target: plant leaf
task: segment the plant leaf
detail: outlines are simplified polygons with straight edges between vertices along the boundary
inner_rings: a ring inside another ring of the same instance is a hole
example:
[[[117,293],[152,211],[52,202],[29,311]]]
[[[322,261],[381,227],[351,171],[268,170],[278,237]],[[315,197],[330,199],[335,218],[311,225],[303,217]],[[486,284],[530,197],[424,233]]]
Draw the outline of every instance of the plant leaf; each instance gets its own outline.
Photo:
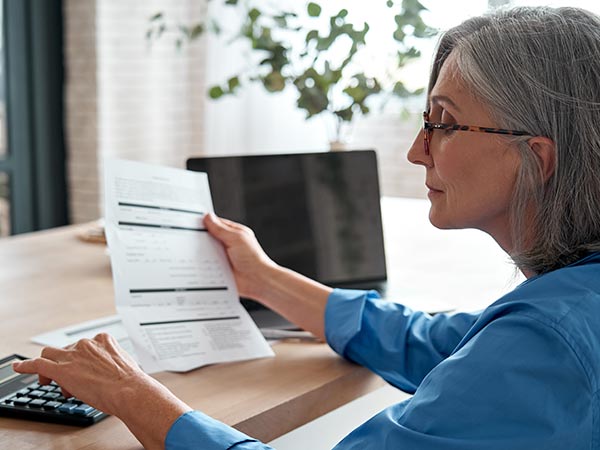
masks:
[[[353,113],[352,106],[348,107],[340,110],[334,111],[334,114],[340,118],[341,120],[349,122],[351,121],[353,117]]]
[[[401,81],[397,81],[394,86],[393,89],[393,94],[399,97],[406,97],[410,95],[411,94],[410,92]]]
[[[227,81],[228,87],[229,94],[230,93],[234,93],[234,92],[240,85],[239,77],[237,76],[231,78]]]
[[[248,17],[250,18],[251,22],[255,22],[261,14],[261,13],[258,9],[254,8],[252,8],[248,13]]]
[[[209,30],[215,34],[218,35],[220,34],[222,30],[220,24],[215,19],[211,19],[209,23]]]
[[[285,87],[285,79],[279,71],[273,71],[263,78],[263,84],[266,89],[270,92],[277,92],[282,91]]]
[[[319,31],[315,29],[311,30],[306,34],[305,42],[308,44],[311,40],[319,39]]]
[[[402,28],[398,27],[393,34],[393,37],[396,41],[403,42],[406,37],[406,33],[404,32]]]
[[[301,90],[297,103],[298,107],[307,111],[307,119],[326,110],[329,104],[328,98],[317,88],[314,87]]]
[[[214,86],[209,89],[209,95],[211,99],[217,99],[223,96],[225,92],[224,91],[220,86]]]
[[[196,24],[190,29],[189,34],[189,40],[193,40],[197,38],[202,34],[203,34],[205,29],[203,24]]]
[[[309,2],[307,6],[307,11],[309,16],[312,17],[319,17],[321,13],[322,9],[320,5],[316,3],[312,2]]]

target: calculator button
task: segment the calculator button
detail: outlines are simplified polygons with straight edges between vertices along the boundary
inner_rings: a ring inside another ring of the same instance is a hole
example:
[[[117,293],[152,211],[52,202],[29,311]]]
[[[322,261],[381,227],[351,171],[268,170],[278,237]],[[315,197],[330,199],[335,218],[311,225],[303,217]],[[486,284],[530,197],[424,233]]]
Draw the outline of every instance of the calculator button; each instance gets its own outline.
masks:
[[[15,393],[16,396],[18,397],[27,396],[30,391],[28,388],[23,388]]]
[[[42,386],[37,382],[36,382],[31,384],[27,387],[33,390],[35,390]]]
[[[23,406],[33,400],[31,398],[22,396],[13,401],[14,404],[18,406]]]
[[[95,409],[89,405],[83,403],[72,411],[74,412],[72,413],[79,415],[86,415],[91,412]]]
[[[46,402],[46,400],[42,399],[35,399],[28,403],[29,408],[30,407],[32,407],[41,408]]]
[[[59,408],[62,404],[62,403],[54,401],[49,401],[43,405],[43,409],[49,410],[53,410]]]
[[[48,400],[55,400],[62,396],[58,393],[54,392],[47,392],[49,393],[45,393],[41,398]]]
[[[53,400],[63,403],[65,403],[67,399],[63,396],[62,395],[60,396]]]
[[[46,385],[44,386],[40,386],[38,390],[48,392],[53,392],[55,389],[55,387],[50,385]]]
[[[74,409],[78,407],[79,406],[72,403],[67,403],[65,404],[64,404],[58,408],[59,411],[65,413],[72,413]]]
[[[9,398],[5,400],[4,399],[4,403],[10,404],[11,403],[18,399],[19,398],[15,396],[10,398]]]
[[[28,396],[32,398],[38,398],[42,397],[45,393],[42,391],[38,390],[34,390],[30,392],[29,392]]]

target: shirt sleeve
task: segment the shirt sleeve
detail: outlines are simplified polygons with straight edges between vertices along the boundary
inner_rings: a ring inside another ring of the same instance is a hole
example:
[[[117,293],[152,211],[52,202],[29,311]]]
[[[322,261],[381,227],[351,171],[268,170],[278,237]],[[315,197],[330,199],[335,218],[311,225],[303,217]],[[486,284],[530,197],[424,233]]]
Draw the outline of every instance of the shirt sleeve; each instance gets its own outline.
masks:
[[[593,434],[597,426],[597,407],[594,403],[593,386],[579,357],[564,336],[550,325],[528,317],[502,317],[485,326],[459,350],[441,363],[427,376],[412,398],[404,403],[388,408],[354,431],[336,446],[336,450],[389,450],[401,448],[417,448],[421,450],[526,450],[535,449],[554,450],[592,448]]]
[[[329,296],[325,313],[325,331],[327,342],[339,354],[372,370],[391,384],[409,393],[413,393],[426,375],[438,364],[452,353],[461,340],[479,317],[479,313],[440,314],[433,316],[423,312],[413,310],[400,304],[382,300],[376,291],[364,291],[336,289]]]
[[[171,427],[167,435],[165,442],[165,450],[191,450],[195,449],[210,450],[273,450],[271,447],[225,424],[198,411],[191,411],[180,416]]]

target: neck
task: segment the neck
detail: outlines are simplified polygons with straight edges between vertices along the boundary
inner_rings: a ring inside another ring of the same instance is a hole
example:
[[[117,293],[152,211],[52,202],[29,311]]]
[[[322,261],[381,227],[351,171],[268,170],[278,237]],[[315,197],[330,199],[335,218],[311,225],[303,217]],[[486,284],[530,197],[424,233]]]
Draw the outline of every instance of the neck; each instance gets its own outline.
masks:
[[[491,236],[496,242],[509,256],[513,253],[514,247],[514,243],[511,237],[507,227],[504,227],[502,232],[498,231],[482,230]],[[519,269],[527,279],[537,275],[534,271],[524,268],[519,268]]]
[[[528,279],[538,274],[528,269],[520,269],[520,270],[527,279]]]

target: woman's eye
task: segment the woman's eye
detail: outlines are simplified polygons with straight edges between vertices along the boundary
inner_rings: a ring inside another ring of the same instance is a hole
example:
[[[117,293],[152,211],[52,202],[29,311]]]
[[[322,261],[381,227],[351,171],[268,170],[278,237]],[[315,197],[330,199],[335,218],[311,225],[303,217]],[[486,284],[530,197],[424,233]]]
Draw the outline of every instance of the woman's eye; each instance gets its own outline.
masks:
[[[455,120],[453,116],[445,110],[443,110],[441,114],[441,122],[443,123],[450,124],[454,124],[455,122]]]
[[[453,125],[455,124],[455,120],[453,116],[445,111],[446,110],[443,110],[441,116],[441,122],[447,125]],[[445,130],[444,128],[444,134],[451,134],[456,130],[454,130],[450,128],[446,128]]]

